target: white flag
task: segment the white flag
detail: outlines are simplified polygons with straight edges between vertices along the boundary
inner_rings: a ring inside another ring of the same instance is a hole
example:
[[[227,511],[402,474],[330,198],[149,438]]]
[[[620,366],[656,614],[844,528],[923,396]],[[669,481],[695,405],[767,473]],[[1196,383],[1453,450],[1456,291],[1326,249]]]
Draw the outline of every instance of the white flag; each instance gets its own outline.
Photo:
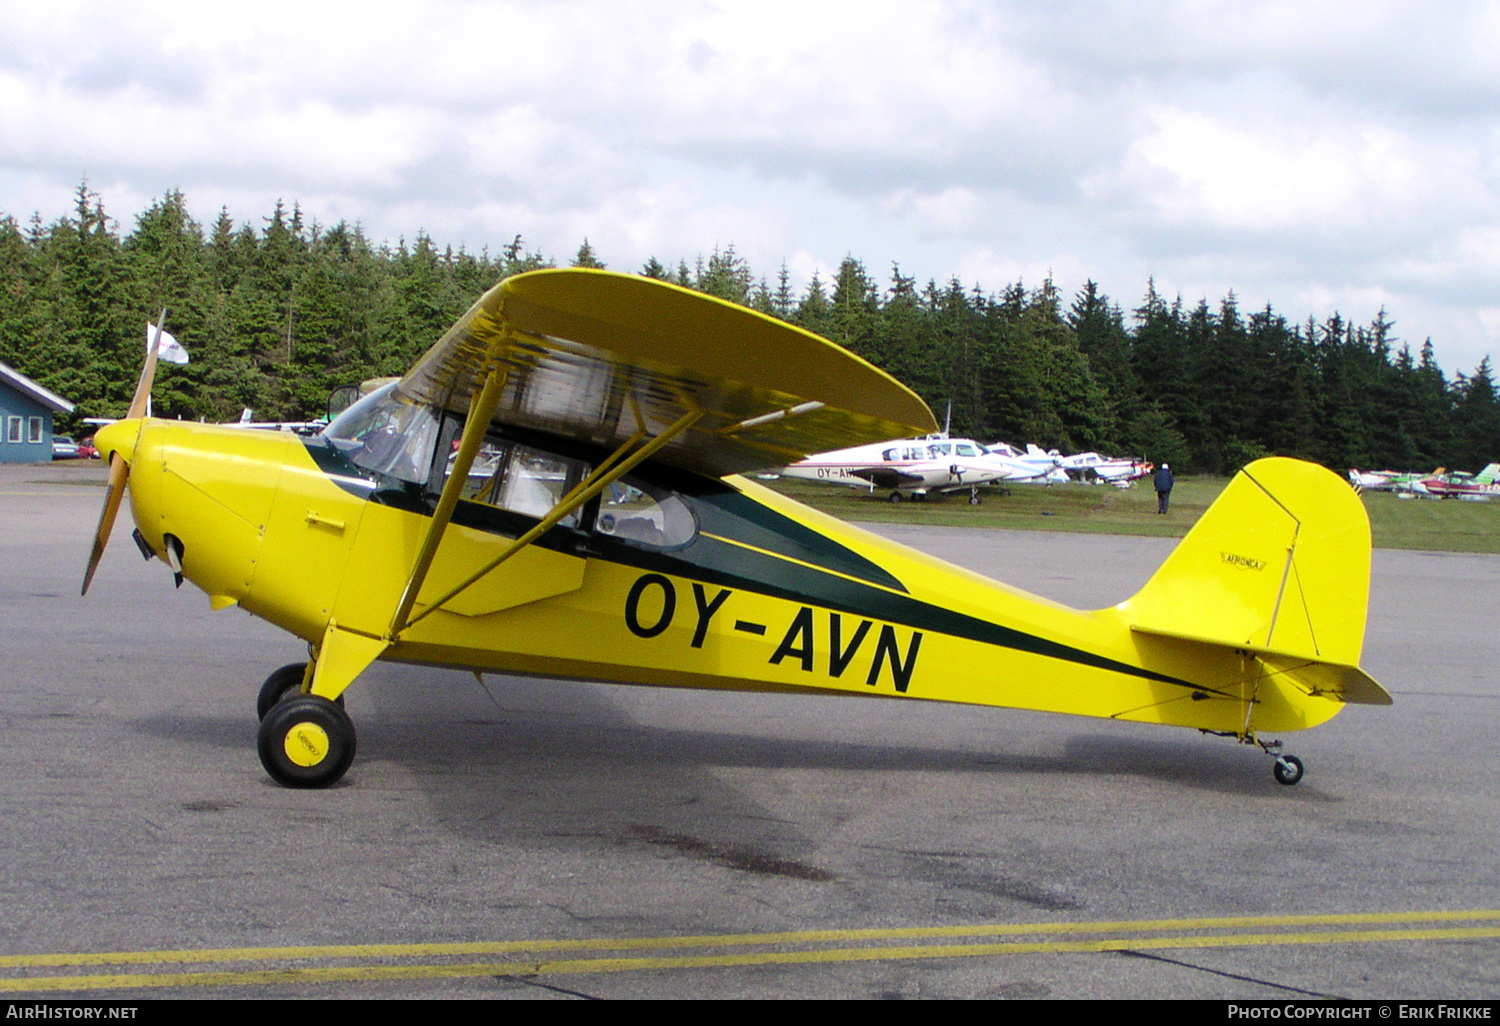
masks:
[[[187,352],[170,333],[163,330],[160,334],[160,338],[157,351],[158,359],[175,364],[184,365],[189,362],[189,357]],[[146,330],[146,344],[148,349],[156,332],[156,327],[148,322]]]

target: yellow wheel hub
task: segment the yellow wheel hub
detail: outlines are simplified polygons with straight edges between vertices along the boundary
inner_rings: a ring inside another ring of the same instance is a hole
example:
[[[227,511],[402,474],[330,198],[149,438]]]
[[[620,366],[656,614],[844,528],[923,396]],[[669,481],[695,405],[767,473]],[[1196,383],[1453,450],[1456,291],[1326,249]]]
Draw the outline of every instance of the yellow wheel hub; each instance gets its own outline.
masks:
[[[330,743],[327,732],[317,724],[305,721],[294,724],[285,734],[283,744],[288,759],[298,766],[309,767],[319,765],[328,754]]]

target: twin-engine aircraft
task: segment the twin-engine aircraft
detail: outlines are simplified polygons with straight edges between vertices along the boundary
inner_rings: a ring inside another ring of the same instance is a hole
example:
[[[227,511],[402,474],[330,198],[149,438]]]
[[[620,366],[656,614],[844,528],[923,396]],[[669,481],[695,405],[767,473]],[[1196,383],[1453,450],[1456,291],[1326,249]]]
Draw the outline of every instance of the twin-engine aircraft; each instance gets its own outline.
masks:
[[[890,501],[899,502],[908,497],[922,498],[931,493],[969,491],[971,504],[979,504],[979,486],[1009,478],[1013,471],[988,459],[987,449],[970,439],[949,439],[946,435],[889,441],[850,447],[813,455],[780,469],[782,477],[846,485],[874,492],[877,488],[889,492]]]
[[[355,757],[356,733],[341,695],[375,659],[502,673],[667,686],[875,696],[1013,707],[1192,727],[1258,744],[1275,757],[1275,779],[1295,784],[1304,768],[1265,734],[1316,726],[1351,702],[1386,704],[1390,697],[1359,667],[1369,578],[1369,528],[1360,500],[1334,475],[1289,459],[1263,459],[1241,472],[1141,592],[1117,607],[1084,613],[1026,594],[812,511],[738,475],[834,448],[934,431],[931,410],[899,382],[830,342],[746,309],[650,279],[588,270],[548,270],[514,276],[493,287],[402,379],[357,401],[316,437],[142,418],[155,362],[149,357],[129,417],[98,432],[112,475],[84,586],[95,572],[128,479],[137,546],[204,591],[214,609],[238,605],[307,641],[311,659],[272,672],[258,694],[258,752],[269,775],[288,787],[322,787],[340,780]]]
[[[969,439],[949,437],[946,431],[939,434],[856,446],[814,455],[780,469],[781,476],[850,486],[870,490],[888,490],[891,503],[910,497],[921,499],[932,493],[968,492],[970,505],[981,504],[980,488],[984,485],[1022,483],[1043,478],[1057,468],[1055,459],[1042,468]]]

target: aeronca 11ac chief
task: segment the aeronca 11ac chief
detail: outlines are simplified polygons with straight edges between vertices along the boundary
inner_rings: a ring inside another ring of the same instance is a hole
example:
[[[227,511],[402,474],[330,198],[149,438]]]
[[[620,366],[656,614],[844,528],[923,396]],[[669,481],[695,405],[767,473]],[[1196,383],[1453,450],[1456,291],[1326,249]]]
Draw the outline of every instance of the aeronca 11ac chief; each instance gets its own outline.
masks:
[[[375,659],[505,673],[666,686],[848,694],[1004,706],[1191,727],[1258,744],[1275,756],[1276,779],[1295,784],[1303,765],[1264,735],[1319,725],[1349,702],[1388,704],[1386,692],[1358,667],[1366,616],[1370,541],[1363,505],[1343,481],[1310,463],[1263,459],[1240,473],[1145,587],[1118,607],[1078,612],[925,556],[797,504],[738,475],[835,448],[934,431],[932,412],[906,387],[832,343],[746,309],[648,279],[591,270],[547,270],[510,277],[489,291],[402,379],[359,400],[316,437],[141,418],[155,363],[150,354],[129,417],[98,432],[112,475],[84,586],[93,576],[128,481],[138,547],[205,591],[215,609],[238,605],[307,641],[311,659],[272,672],[260,690],[258,752],[270,776],[288,786],[325,786],[340,779],[355,756],[356,734],[340,696]]]

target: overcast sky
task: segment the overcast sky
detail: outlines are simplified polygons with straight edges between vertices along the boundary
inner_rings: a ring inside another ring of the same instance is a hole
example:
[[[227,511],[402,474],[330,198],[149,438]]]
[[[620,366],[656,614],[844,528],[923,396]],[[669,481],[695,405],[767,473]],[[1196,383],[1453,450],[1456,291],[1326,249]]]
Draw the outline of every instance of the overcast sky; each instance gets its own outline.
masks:
[[[651,255],[672,264],[731,244],[771,281],[784,261],[799,284],[853,253],[884,283],[894,262],[919,279],[957,277],[990,290],[1051,275],[1068,296],[1090,277],[1127,309],[1139,303],[1151,276],[1163,294],[1216,303],[1232,288],[1246,311],[1269,303],[1293,320],[1334,312],[1367,323],[1383,305],[1414,349],[1431,335],[1445,371],[1470,370],[1500,342],[1500,4],[1447,2],[1066,2],[590,0],[148,3],[53,0],[0,6],[0,213],[64,216],[85,177],[126,232],[153,198],[180,187],[199,221],[210,222],[221,206],[258,226],[279,197],[324,225],[357,220],[377,242],[425,231],[439,243],[497,250],[514,236],[566,264],[585,235],[610,268],[636,272]]]

